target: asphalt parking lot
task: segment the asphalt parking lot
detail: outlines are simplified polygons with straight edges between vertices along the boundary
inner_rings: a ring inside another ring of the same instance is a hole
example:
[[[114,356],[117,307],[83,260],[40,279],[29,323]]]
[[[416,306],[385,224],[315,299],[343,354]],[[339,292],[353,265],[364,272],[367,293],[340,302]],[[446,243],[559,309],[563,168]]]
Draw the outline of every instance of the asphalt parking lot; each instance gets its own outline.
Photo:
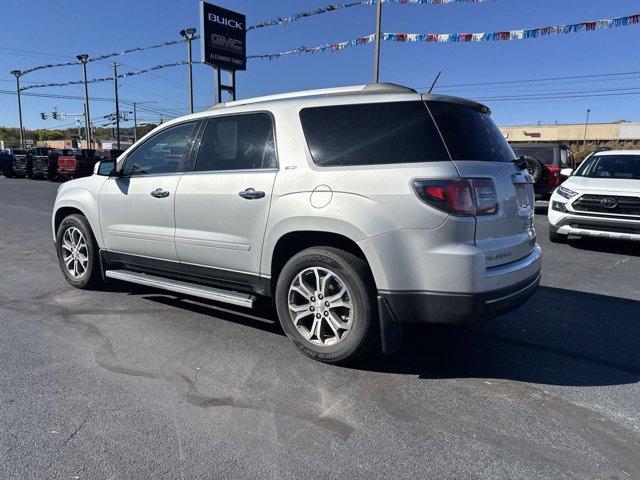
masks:
[[[95,293],[76,290],[67,285],[59,271],[50,233],[50,214],[58,184],[42,181],[0,179],[0,478],[42,479],[227,478],[432,478],[613,479],[640,478],[640,245],[581,241],[565,245],[549,244],[544,208],[536,215],[536,225],[544,253],[543,286],[528,304],[512,314],[471,329],[433,327],[411,329],[405,349],[392,356],[364,360],[349,368],[327,366],[308,359],[296,351],[267,310],[257,317],[243,310],[183,299],[154,290],[115,284]]]

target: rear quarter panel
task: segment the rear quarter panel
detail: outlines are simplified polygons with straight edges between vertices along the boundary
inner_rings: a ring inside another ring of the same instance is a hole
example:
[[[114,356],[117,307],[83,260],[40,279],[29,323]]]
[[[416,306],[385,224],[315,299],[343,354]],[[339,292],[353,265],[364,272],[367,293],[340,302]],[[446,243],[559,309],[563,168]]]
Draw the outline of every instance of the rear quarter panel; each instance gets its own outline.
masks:
[[[423,203],[412,190],[411,181],[417,178],[458,178],[458,173],[451,161],[427,163],[354,167],[317,167],[311,158],[299,119],[299,107],[287,105],[273,109],[278,137],[279,172],[276,178],[270,214],[266,230],[261,265],[261,274],[270,276],[273,253],[278,240],[288,233],[298,231],[314,231],[335,233],[344,236],[357,243],[365,239],[400,229],[436,230],[447,220],[448,215]],[[366,251],[365,255],[372,269],[377,285],[385,285],[386,281],[375,251]]]

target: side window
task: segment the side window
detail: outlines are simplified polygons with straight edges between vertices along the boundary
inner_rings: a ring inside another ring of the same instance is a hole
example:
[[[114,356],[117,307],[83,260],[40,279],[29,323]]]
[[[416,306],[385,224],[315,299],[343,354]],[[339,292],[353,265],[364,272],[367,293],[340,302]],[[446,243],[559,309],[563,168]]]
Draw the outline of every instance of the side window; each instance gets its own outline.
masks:
[[[210,119],[202,138],[196,160],[195,171],[217,171],[263,169],[277,168],[273,122],[271,116],[265,113],[239,115],[219,117]]]
[[[424,103],[419,101],[330,106],[301,109],[300,116],[302,125],[312,158],[316,165],[323,167],[416,163],[438,161],[448,161],[449,157],[435,126]]]
[[[570,165],[570,158],[569,153],[568,151],[564,149],[560,149],[560,161],[561,167],[569,167]]]
[[[124,176],[152,175],[156,174],[177,173],[184,158],[188,154],[195,132],[196,121],[170,127],[151,137],[142,144],[127,157],[123,172]]]

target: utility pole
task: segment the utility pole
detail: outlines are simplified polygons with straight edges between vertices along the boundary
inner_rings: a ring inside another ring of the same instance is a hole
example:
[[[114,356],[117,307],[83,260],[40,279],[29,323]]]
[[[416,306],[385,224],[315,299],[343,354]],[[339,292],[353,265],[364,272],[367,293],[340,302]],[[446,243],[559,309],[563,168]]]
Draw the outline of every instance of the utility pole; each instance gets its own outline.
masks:
[[[134,143],[137,142],[138,138],[137,129],[137,107],[138,105],[159,103],[155,101],[149,101],[147,102],[133,102],[134,127]]]
[[[22,73],[20,70],[14,70],[9,72],[16,77],[16,86],[18,106],[19,120],[20,138],[20,142],[21,148],[25,148],[24,130],[23,125],[21,104],[20,81],[20,77]]]
[[[87,63],[89,58],[89,54],[79,54],[76,58],[80,61],[83,66],[84,80],[85,102],[85,123],[87,142],[87,149],[91,148],[92,144],[91,120],[90,115],[89,98],[88,93],[87,70]]]
[[[588,109],[587,112],[585,128],[584,136],[583,145],[586,145],[587,139],[587,133],[589,122],[589,120],[591,109]]]
[[[136,143],[138,139],[137,132],[137,103],[135,102],[133,102],[133,106],[134,124],[134,143]]]
[[[187,43],[188,53],[188,71],[189,93],[189,112],[192,114],[194,111],[193,88],[192,58],[192,42],[195,36],[196,32],[196,28],[188,28],[180,31],[180,35],[185,39]]]
[[[380,71],[380,61],[381,39],[382,12],[382,6],[383,0],[377,0],[376,4],[377,8],[376,23],[376,37],[375,41],[374,64],[374,83],[379,83]]]
[[[120,112],[119,108],[118,87],[118,80],[117,67],[120,65],[116,62],[113,63],[114,73],[115,97],[115,103],[116,125],[116,137],[117,149],[120,149],[121,145],[120,138]]]

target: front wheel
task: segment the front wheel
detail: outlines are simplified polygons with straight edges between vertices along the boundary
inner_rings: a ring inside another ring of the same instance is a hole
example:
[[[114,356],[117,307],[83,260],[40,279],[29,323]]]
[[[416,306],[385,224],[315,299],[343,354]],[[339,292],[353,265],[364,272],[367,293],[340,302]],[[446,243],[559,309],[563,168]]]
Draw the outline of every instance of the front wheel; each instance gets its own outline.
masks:
[[[376,319],[375,287],[366,263],[358,257],[339,249],[327,247],[305,249],[289,260],[279,276],[276,289],[276,305],[280,322],[285,332],[301,352],[313,359],[332,364],[346,363],[370,350],[379,336]]]
[[[87,220],[83,215],[74,214],[65,218],[61,223],[58,229],[56,239],[56,248],[60,267],[68,283],[79,289],[87,289],[91,288],[100,282],[101,275],[99,262],[98,247]]]

